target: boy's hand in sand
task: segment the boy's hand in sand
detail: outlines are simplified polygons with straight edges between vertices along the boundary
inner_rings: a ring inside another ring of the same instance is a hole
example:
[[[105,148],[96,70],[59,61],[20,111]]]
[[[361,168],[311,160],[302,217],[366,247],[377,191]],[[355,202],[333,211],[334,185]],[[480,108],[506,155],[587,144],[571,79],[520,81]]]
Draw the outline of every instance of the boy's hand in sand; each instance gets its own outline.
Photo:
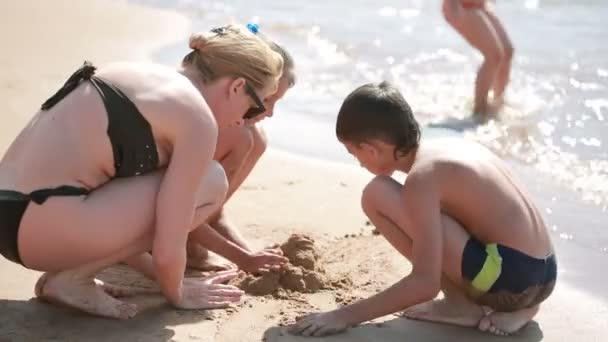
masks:
[[[182,285],[181,298],[179,303],[176,303],[176,306],[181,309],[204,309],[223,308],[240,301],[243,291],[234,286],[221,284],[235,277],[237,273],[236,269],[227,271],[219,272],[209,276],[201,278],[184,278]]]
[[[316,337],[339,333],[344,331],[351,326],[338,311],[329,311],[329,312],[309,314],[296,322],[288,328],[289,333],[296,335],[308,336],[312,336]]]
[[[257,272],[261,270],[272,270],[279,269],[290,261],[285,257],[278,254],[274,251],[263,250],[258,252],[249,254],[247,258],[239,267],[243,270],[247,272],[253,273]]]

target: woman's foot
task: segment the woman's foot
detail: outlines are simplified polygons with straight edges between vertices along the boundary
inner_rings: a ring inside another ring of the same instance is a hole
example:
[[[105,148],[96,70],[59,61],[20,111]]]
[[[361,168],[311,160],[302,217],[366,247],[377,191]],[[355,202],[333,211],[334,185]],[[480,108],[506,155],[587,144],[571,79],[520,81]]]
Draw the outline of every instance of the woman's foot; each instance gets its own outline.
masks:
[[[132,318],[137,312],[136,306],[116,299],[109,295],[107,291],[112,291],[116,294],[124,294],[120,287],[112,287],[104,285],[103,283],[92,278],[84,278],[75,272],[66,271],[55,274],[45,273],[39,279],[35,286],[35,292],[37,297],[48,302],[69,307],[86,312],[90,314],[109,318],[126,319]]]
[[[488,314],[480,320],[478,327],[479,330],[503,336],[517,332],[527,324],[539,311],[539,306],[534,307],[512,312],[492,312]]]
[[[142,294],[156,294],[160,293],[160,290],[156,289],[133,287],[120,286],[106,283],[98,279],[94,279],[96,285],[101,288],[109,295],[115,298],[120,298],[129,297]]]

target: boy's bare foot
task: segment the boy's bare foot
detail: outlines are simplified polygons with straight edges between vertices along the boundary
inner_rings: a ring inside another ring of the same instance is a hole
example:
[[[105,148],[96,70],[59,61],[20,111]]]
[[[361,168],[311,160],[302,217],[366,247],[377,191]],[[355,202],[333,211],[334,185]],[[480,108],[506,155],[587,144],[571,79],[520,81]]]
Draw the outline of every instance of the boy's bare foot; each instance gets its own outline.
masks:
[[[84,278],[73,272],[65,271],[55,274],[46,273],[41,276],[35,286],[35,292],[37,297],[48,302],[69,307],[86,312],[90,314],[111,318],[124,319],[132,318],[136,314],[137,310],[135,305],[120,301],[108,295],[103,285],[99,285],[93,278]]]
[[[438,299],[416,305],[407,309],[403,312],[403,316],[410,319],[449,324],[466,327],[476,327],[484,316],[484,312],[481,306],[471,303],[451,301],[444,299]]]
[[[479,330],[492,333],[498,335],[508,335],[516,332],[528,323],[535,316],[539,309],[539,305],[534,307],[512,312],[492,312],[480,320],[478,327]]]

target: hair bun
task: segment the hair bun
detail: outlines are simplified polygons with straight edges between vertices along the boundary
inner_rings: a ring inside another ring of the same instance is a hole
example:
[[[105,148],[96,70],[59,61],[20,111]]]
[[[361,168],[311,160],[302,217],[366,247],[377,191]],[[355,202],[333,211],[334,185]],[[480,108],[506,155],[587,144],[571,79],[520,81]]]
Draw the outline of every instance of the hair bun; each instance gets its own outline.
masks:
[[[190,36],[189,41],[189,47],[194,50],[201,50],[204,48],[208,41],[208,39],[204,34],[200,33],[195,33]]]

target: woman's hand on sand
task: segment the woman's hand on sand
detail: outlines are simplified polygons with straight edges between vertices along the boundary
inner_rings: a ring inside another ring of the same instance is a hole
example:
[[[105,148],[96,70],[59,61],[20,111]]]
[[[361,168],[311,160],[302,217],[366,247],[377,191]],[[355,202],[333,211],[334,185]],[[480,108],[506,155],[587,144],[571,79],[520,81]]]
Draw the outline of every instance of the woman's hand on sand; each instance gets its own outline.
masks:
[[[263,250],[258,252],[249,254],[247,258],[239,267],[243,270],[250,273],[255,273],[260,271],[269,270],[274,270],[282,268],[289,260],[285,257],[276,253],[267,250]]]
[[[288,328],[289,333],[294,335],[311,336],[317,337],[322,336],[339,333],[345,331],[349,326],[346,319],[341,315],[339,311],[330,311],[328,312],[310,314],[300,319]]]
[[[230,270],[228,271],[219,272],[209,276],[201,278],[185,278],[182,283],[181,300],[175,305],[181,309],[206,309],[223,308],[240,301],[243,291],[234,286],[221,284],[237,276],[237,270]]]

